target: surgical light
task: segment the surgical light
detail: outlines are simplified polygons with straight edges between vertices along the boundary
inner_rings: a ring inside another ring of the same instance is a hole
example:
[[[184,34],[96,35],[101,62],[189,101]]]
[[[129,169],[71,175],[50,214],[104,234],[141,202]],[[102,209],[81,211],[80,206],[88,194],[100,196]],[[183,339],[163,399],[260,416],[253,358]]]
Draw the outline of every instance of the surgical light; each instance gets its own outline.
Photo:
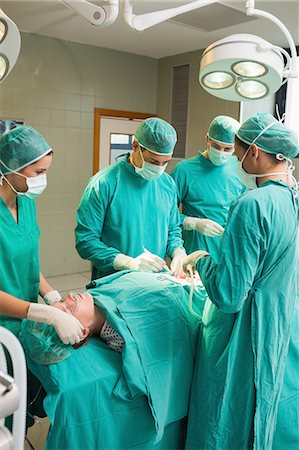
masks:
[[[199,82],[206,91],[215,96],[226,100],[241,101],[260,99],[276,92],[287,79],[297,77],[297,61],[295,44],[289,32],[282,22],[274,16],[264,11],[254,9],[254,0],[247,0],[246,5],[246,15],[267,18],[276,24],[284,34],[288,41],[291,52],[291,56],[283,49],[272,44],[257,36],[249,34],[238,34],[229,36],[210,45],[203,52],[200,64]],[[229,83],[229,79],[234,82]],[[227,79],[227,83],[222,82]]]
[[[5,14],[0,7],[0,82],[2,82],[8,75],[14,66],[17,60],[20,51],[21,43],[21,39],[19,31],[17,27],[13,21]]]
[[[236,34],[220,40],[206,48],[201,59],[199,80],[201,85],[211,94],[226,100],[237,101],[259,99],[264,97],[277,91],[281,85],[283,77],[284,65],[284,61],[281,53],[273,45],[261,38],[254,35],[246,34]],[[213,83],[209,82],[213,78]]]

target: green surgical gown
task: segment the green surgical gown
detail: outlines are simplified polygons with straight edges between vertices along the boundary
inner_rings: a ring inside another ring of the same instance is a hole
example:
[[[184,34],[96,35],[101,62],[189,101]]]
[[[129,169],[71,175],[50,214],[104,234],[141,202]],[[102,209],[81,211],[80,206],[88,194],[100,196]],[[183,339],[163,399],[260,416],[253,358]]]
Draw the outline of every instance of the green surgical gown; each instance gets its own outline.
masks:
[[[166,255],[171,256],[174,249],[183,246],[179,221],[179,215],[176,204],[176,192],[175,183],[169,175],[165,174],[154,180],[146,180],[139,176],[128,162],[126,158],[102,170],[90,179],[83,195],[77,212],[76,247],[81,257],[90,260],[93,265],[93,271],[92,278],[95,279],[114,272],[113,261],[120,252],[135,258],[146,249],[164,259]]]
[[[186,217],[191,217],[206,218],[218,222],[221,226],[225,227],[230,206],[235,199],[246,190],[246,189],[237,175],[237,160],[234,156],[226,163],[220,166],[216,166],[200,152],[197,156],[190,158],[179,163],[171,173],[177,185],[178,199],[178,205],[182,204],[181,225]],[[199,249],[208,251],[215,260],[218,260],[219,248],[221,237],[207,237],[194,230],[187,231],[183,230],[184,245],[188,254]]]
[[[283,182],[268,181],[259,188],[244,194],[231,209],[221,244],[218,265],[210,256],[197,262],[197,268],[211,300],[206,301],[200,335],[200,345],[193,383],[188,425],[187,449],[239,450],[253,448],[260,450],[298,448],[298,428],[296,443],[288,447],[278,445],[282,430],[276,427],[281,396],[286,378],[285,368],[298,362],[291,354],[287,363],[291,333],[298,332],[293,325],[298,289],[298,209],[289,187]],[[289,397],[293,407],[288,410],[290,424],[298,421],[298,394],[296,390]],[[290,428],[290,435],[294,434],[294,430]],[[289,433],[284,429],[284,436]],[[291,369],[298,370],[295,365]]]
[[[17,196],[18,208],[18,224],[15,220],[1,197],[0,198],[0,267],[1,271],[0,282],[0,290],[19,298],[28,301],[36,302],[38,297],[40,278],[39,249],[39,229],[37,223],[35,205],[34,201],[24,196]],[[20,328],[21,320],[7,317],[1,315],[1,325],[9,329],[15,334],[18,335]]]

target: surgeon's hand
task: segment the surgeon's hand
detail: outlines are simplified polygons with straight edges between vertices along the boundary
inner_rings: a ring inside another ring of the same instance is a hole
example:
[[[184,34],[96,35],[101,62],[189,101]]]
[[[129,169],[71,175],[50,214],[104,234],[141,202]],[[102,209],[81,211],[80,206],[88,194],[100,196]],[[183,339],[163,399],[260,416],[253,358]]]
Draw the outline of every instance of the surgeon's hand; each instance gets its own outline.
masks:
[[[187,256],[186,252],[183,248],[179,247],[174,250],[172,254],[172,258],[173,258],[171,262],[170,268],[175,277],[182,277],[184,274],[182,266],[183,259]]]
[[[209,253],[205,251],[199,250],[197,250],[184,258],[184,260],[182,262],[182,267],[184,272],[188,275],[190,275],[190,270],[192,270],[194,272],[196,269],[196,264],[198,260],[205,257],[209,255]]]
[[[206,236],[213,237],[219,236],[223,234],[224,230],[224,229],[221,225],[216,222],[209,219],[203,219],[192,217],[186,217],[183,223],[183,225],[184,229],[188,231],[191,230],[195,230]]]
[[[144,252],[138,256],[134,258],[128,256],[123,254],[118,254],[113,263],[114,270],[134,270],[144,272],[160,272],[166,264],[164,260],[158,256],[153,254],[149,252]]]
[[[51,306],[35,303],[31,303],[29,307],[27,315],[27,319],[30,320],[43,323],[52,324],[54,327],[59,337],[64,344],[70,344],[72,345],[81,341],[83,337],[84,326],[72,315]]]

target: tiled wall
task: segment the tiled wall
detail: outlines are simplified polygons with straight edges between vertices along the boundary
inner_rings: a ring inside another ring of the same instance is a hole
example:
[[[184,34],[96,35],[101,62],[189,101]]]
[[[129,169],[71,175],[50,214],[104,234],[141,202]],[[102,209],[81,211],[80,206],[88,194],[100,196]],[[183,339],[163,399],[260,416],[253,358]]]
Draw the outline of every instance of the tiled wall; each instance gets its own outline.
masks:
[[[48,175],[48,186],[46,191],[37,201],[38,216],[41,233],[41,268],[46,276],[66,274],[89,270],[90,264],[79,257],[74,247],[75,212],[87,181],[92,174],[94,111],[94,107],[156,113],[157,79],[157,61],[151,58],[61,40],[23,33],[21,53],[16,66],[6,80],[0,84],[0,118],[11,118],[24,119],[26,123],[36,128],[48,141],[54,150],[54,159]]]

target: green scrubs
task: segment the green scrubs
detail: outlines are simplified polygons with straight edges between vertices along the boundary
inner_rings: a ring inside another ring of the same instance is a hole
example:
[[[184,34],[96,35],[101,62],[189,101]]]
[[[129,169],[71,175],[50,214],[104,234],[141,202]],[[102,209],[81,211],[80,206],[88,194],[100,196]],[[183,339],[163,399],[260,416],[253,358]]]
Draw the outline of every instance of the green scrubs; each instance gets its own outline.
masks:
[[[27,301],[36,302],[38,298],[40,279],[39,248],[39,237],[40,233],[37,222],[36,215],[35,202],[31,199],[25,196],[17,196],[18,212],[18,224],[0,196],[0,290],[19,298]],[[37,415],[42,418],[44,414],[42,403],[44,391],[40,389],[40,384],[32,373],[28,370],[27,375],[27,394],[29,415],[27,415],[27,426],[33,425],[32,415]],[[0,325],[8,329],[18,337],[21,326],[21,320],[0,315]],[[10,427],[9,422],[6,425]]]
[[[237,175],[237,160],[234,156],[226,163],[220,166],[216,166],[200,152],[197,156],[190,158],[179,163],[171,173],[177,185],[178,197],[178,205],[182,204],[181,225],[186,216],[201,218],[206,218],[218,222],[221,226],[225,227],[230,206],[235,199],[247,189],[244,186]],[[187,231],[183,230],[184,245],[188,254],[199,249],[208,251],[215,260],[218,261],[219,248],[221,237],[207,237],[194,230]]]
[[[120,252],[135,258],[146,249],[164,259],[166,255],[171,256],[174,249],[183,246],[179,221],[179,216],[176,204],[176,191],[175,184],[170,176],[165,173],[156,180],[146,180],[139,176],[126,159],[104,169],[91,178],[84,192],[77,214],[76,241],[76,247],[81,257],[90,260],[93,265],[93,271],[92,278],[95,279],[114,272],[113,261]]]
[[[36,218],[35,202],[25,196],[17,196],[18,208],[18,224],[15,220],[2,198],[0,196],[0,267],[1,271],[0,282],[0,290],[19,298],[28,301],[36,302],[38,297],[40,278],[39,255],[39,230]],[[1,315],[1,325],[7,328],[16,335],[19,335],[21,320],[8,317]]]
[[[196,265],[211,300],[207,300],[203,315],[199,350],[192,390],[186,449],[256,449],[287,448],[277,445],[282,430],[275,428],[284,381],[286,377],[285,369],[296,360],[289,360],[286,366],[291,333],[299,331],[291,327],[297,300],[298,286],[298,207],[288,186],[280,181],[268,181],[259,188],[244,194],[231,209],[221,244],[219,262],[215,263],[210,256],[201,260]],[[293,407],[288,410],[290,424],[298,421],[298,403],[293,392]],[[298,448],[298,436],[296,445],[289,448]],[[290,429],[291,436],[295,430]]]

